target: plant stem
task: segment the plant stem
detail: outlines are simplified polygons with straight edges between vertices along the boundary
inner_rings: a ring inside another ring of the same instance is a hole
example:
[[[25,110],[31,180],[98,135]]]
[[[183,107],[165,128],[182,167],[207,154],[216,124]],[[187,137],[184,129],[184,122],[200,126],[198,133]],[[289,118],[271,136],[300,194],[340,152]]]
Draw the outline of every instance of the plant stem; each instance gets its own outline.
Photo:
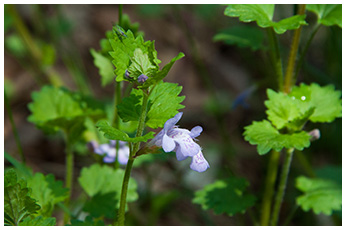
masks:
[[[137,151],[139,150],[140,142],[136,142],[138,143],[134,143],[132,148],[130,154],[128,162],[126,166],[123,182],[120,200],[120,204],[116,225],[123,226],[125,222],[125,213],[126,201],[128,185],[132,167],[134,161],[134,157]],[[145,125],[145,121],[147,114],[148,95],[144,90],[143,93],[143,102],[141,110],[141,114],[136,134],[136,138],[142,136],[144,129]]]
[[[261,223],[260,221],[261,226],[267,226],[269,223],[271,208],[272,203],[272,199],[274,192],[275,182],[277,177],[278,165],[279,167],[280,152],[279,152],[272,150],[271,153],[268,165],[268,170],[266,178],[264,196],[263,194],[262,206],[261,211],[262,209],[261,218]]]
[[[19,153],[23,164],[25,165],[26,162],[22,147],[20,141],[19,135],[15,124],[14,121],[12,112],[10,104],[6,93],[6,89],[4,89],[4,97],[5,105],[10,121],[14,135],[15,140],[18,150]]]
[[[290,50],[288,62],[285,75],[284,84],[284,92],[288,94],[291,90],[292,85],[296,83],[294,82],[293,81],[293,76],[297,53],[299,45],[301,30],[302,30],[302,26],[299,27],[299,28],[294,31],[293,39],[292,42]],[[301,15],[305,13],[305,4],[300,4],[299,7],[298,11],[298,15]]]
[[[267,28],[268,40],[271,46],[271,58],[275,69],[276,75],[278,82],[279,90],[282,91],[283,89],[283,72],[282,63],[278,41],[277,37],[273,28]]]
[[[272,215],[271,224],[272,226],[276,226],[278,222],[279,215],[282,202],[286,186],[288,176],[291,162],[292,160],[294,149],[295,148],[291,148],[286,150],[286,157],[283,165],[278,191],[275,200],[275,202]]]
[[[65,137],[66,151],[65,149],[66,157],[66,170],[65,183],[65,187],[69,189],[69,193],[67,198],[65,200],[64,204],[67,208],[69,207],[70,199],[72,193],[73,175],[74,161],[74,157],[72,149],[68,141],[68,138],[66,132],[65,133]],[[67,224],[69,220],[70,217],[68,213],[66,212],[65,211],[64,218],[64,224]]]
[[[296,69],[295,70],[295,74],[293,80],[293,82],[296,82],[297,78],[298,75],[301,68],[306,54],[308,49],[309,48],[312,41],[315,35],[321,26],[321,24],[319,24],[319,25],[315,27],[309,38],[309,39],[306,44],[303,51],[300,56],[298,60]]]

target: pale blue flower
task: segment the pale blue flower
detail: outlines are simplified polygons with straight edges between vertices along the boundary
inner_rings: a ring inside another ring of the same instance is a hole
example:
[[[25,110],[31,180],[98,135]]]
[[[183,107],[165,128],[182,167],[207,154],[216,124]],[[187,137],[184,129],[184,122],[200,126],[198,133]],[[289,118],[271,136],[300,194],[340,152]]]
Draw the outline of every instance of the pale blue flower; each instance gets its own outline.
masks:
[[[164,127],[155,137],[151,142],[152,143],[159,147],[162,147],[165,152],[175,151],[177,160],[180,161],[184,160],[188,157],[192,157],[192,161],[190,165],[191,169],[196,171],[201,172],[205,171],[209,166],[208,162],[205,159],[201,151],[201,147],[195,142],[195,138],[200,135],[203,130],[201,126],[194,127],[191,131],[184,129],[179,128],[175,125],[181,118],[183,113],[181,112],[170,119],[166,121]]]
[[[142,74],[138,77],[137,81],[140,83],[144,83],[148,78],[149,77],[143,74]]]
[[[116,141],[111,139],[110,143],[103,144],[99,145],[96,141],[92,141],[89,143],[94,153],[101,155],[105,155],[103,159],[104,163],[111,163],[115,161],[117,152],[116,149]],[[119,140],[118,158],[118,162],[123,165],[126,165],[129,157],[129,147],[128,147],[126,142],[120,141]]]

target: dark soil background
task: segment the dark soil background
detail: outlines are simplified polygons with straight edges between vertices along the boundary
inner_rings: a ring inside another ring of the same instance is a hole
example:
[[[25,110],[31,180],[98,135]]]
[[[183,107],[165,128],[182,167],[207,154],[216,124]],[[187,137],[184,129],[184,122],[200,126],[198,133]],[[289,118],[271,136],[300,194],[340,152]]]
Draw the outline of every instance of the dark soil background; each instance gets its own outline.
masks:
[[[192,203],[193,193],[207,184],[234,175],[246,178],[250,183],[249,190],[257,197],[260,204],[266,172],[268,156],[259,156],[255,148],[243,139],[244,126],[250,125],[253,120],[262,120],[265,116],[264,100],[266,100],[265,88],[276,88],[276,81],[273,76],[274,72],[265,51],[253,51],[248,48],[240,48],[219,42],[213,42],[213,36],[221,30],[239,24],[238,19],[226,17],[222,14],[226,6],[218,5],[123,5],[123,13],[128,14],[132,22],[138,22],[146,40],[155,40],[156,49],[163,65],[167,63],[181,51],[186,57],[176,62],[165,81],[177,83],[183,87],[182,95],[186,95],[183,119],[179,122],[180,127],[190,129],[199,124],[205,129],[199,138],[199,143],[203,148],[203,152],[211,167],[205,173],[199,174],[191,171],[188,166],[189,162],[177,162],[174,156],[166,162],[155,163],[149,166],[134,169],[132,175],[137,179],[139,186],[139,200],[131,204],[126,224],[133,225],[252,225],[251,219],[248,213],[231,217],[224,215],[216,215],[211,211],[203,211],[200,206]],[[96,98],[112,100],[114,88],[111,84],[102,88],[98,69],[94,66],[90,48],[100,49],[99,41],[118,19],[118,5],[17,5],[16,9],[35,42],[43,41],[52,45],[56,51],[56,62],[51,68],[60,75],[65,86],[72,90],[78,90],[73,74],[80,74],[86,81]],[[45,74],[35,69],[32,57],[27,53],[16,53],[5,45],[4,60],[5,64],[4,81],[14,119],[28,164],[35,172],[52,173],[59,179],[63,180],[65,172],[65,158],[63,141],[60,135],[46,136],[31,123],[26,120],[30,113],[27,106],[31,101],[31,92],[40,89],[43,84],[48,84]],[[310,48],[298,80],[305,83],[316,82],[322,85],[331,84],[341,91],[341,29],[334,27],[320,29]],[[330,124],[307,124],[306,131],[319,127],[322,137],[303,153],[314,169],[329,165],[341,165],[341,118]],[[282,209],[282,217],[288,215],[299,193],[294,187],[294,177],[307,174],[298,160],[294,157],[286,194]],[[298,209],[289,225],[334,225],[333,219],[322,215],[316,216]],[[5,110],[4,131],[5,152],[20,160],[8,114]],[[148,177],[151,181],[151,196],[156,197],[163,194],[170,194],[157,213],[153,214],[151,204],[146,192]],[[75,159],[75,180],[83,166],[87,166],[93,163],[92,153],[79,153]],[[256,85],[256,89],[246,100],[247,106],[232,107],[235,98],[245,90]],[[280,37],[282,54],[287,58],[292,32],[288,31]],[[293,14],[293,5],[279,5],[277,9],[276,17],[285,17]],[[5,44],[8,37],[17,33],[15,27],[10,27],[5,33]],[[80,189],[76,180],[73,196],[78,197]],[[304,28],[302,42],[306,41],[309,30]],[[309,12],[307,20],[312,23],[317,19]],[[61,212],[55,214],[58,219],[58,225],[62,225]],[[256,214],[260,211],[253,208],[249,211]],[[70,70],[66,64],[66,59],[70,60]],[[5,159],[5,168],[11,165]]]

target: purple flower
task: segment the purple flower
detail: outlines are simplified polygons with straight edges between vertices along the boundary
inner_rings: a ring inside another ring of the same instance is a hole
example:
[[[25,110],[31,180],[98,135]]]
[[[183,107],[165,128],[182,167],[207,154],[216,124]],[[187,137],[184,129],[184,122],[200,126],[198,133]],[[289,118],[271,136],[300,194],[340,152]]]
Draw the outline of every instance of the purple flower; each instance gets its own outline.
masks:
[[[195,138],[200,135],[203,130],[201,126],[194,127],[191,131],[184,129],[179,128],[175,125],[181,118],[183,113],[181,112],[170,119],[166,121],[164,127],[155,137],[151,142],[152,143],[159,147],[162,147],[165,152],[175,151],[177,160],[180,161],[184,160],[188,157],[192,157],[192,161],[190,165],[191,169],[198,172],[202,172],[209,168],[209,164],[205,159],[201,151],[201,147],[195,142]]]
[[[100,155],[105,155],[103,159],[104,163],[111,163],[115,161],[116,155],[117,154],[116,149],[116,142],[115,140],[111,140],[109,144],[108,143],[99,145],[96,141],[93,141],[89,142],[89,144],[93,152]],[[126,144],[126,142],[120,141],[119,140],[118,159],[119,163],[123,165],[126,165],[129,157],[129,148]]]
[[[144,83],[148,78],[149,77],[143,74],[142,74],[138,77],[137,81],[140,83]]]

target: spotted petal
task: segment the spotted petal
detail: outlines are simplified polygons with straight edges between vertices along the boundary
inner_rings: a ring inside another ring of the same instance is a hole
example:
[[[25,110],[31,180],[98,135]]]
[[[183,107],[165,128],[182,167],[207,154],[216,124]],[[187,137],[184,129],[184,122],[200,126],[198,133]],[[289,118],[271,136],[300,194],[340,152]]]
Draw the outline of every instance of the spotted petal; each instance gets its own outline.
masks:
[[[201,150],[200,146],[193,141],[189,134],[190,133],[188,130],[176,128],[175,129],[170,131],[168,134],[179,146],[180,151],[183,156],[187,157],[187,156],[191,157],[195,155]]]
[[[192,157],[192,160],[190,166],[191,169],[198,172],[203,172],[205,171],[210,167],[208,162],[207,161],[204,157],[201,151],[198,151],[200,152],[196,155]]]

